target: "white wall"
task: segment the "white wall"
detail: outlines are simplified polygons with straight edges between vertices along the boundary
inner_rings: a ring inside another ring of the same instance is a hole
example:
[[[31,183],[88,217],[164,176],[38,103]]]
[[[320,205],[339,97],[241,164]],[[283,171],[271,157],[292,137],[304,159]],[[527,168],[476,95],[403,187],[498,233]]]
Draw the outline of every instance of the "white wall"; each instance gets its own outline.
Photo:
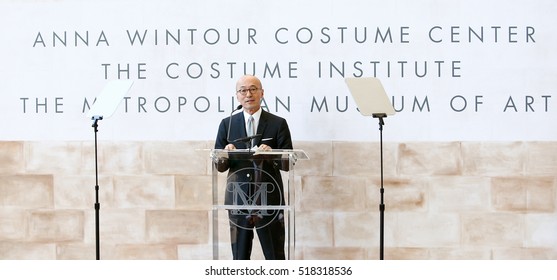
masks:
[[[553,1],[317,1],[163,1],[3,1],[0,5],[0,58],[2,62],[0,90],[0,140],[89,140],[93,134],[84,101],[92,102],[110,79],[130,79],[135,81],[127,100],[121,103],[116,114],[100,123],[100,139],[127,140],[213,140],[219,122],[233,108],[235,80],[243,73],[244,62],[263,79],[268,110],[288,118],[295,140],[322,140],[375,141],[378,137],[378,121],[358,113],[343,78],[354,76],[378,76],[400,112],[386,120],[385,140],[392,141],[516,141],[556,140],[557,100],[555,93],[557,70],[555,66],[557,41],[554,29],[557,4]],[[132,45],[128,33],[146,35],[142,44],[137,37]],[[280,67],[280,72],[264,72],[265,65]],[[330,62],[339,68],[344,65],[344,74],[330,70]],[[166,31],[176,37],[180,35],[179,45],[172,37],[166,44]],[[239,37],[237,44],[228,43],[228,30],[233,33],[232,43]],[[128,70],[118,73],[118,67]]]

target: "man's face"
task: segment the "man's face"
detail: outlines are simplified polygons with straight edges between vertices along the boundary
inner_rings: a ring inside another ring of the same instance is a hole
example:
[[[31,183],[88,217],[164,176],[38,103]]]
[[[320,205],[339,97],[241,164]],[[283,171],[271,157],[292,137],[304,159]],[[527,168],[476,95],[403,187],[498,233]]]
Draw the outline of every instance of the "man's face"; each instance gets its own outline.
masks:
[[[236,85],[236,91],[237,99],[246,111],[253,113],[259,109],[261,105],[261,100],[264,94],[260,81],[255,77],[249,76],[245,76],[238,81]]]

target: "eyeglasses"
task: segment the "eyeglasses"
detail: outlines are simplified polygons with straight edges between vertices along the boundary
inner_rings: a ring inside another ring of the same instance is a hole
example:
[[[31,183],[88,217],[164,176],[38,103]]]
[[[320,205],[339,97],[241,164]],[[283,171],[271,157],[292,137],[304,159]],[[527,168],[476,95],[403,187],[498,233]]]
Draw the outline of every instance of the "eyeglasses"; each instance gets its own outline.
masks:
[[[248,93],[254,94],[259,90],[261,89],[253,87],[248,89],[243,89],[237,90],[237,94],[238,93],[244,96],[247,95],[248,91],[250,92]]]

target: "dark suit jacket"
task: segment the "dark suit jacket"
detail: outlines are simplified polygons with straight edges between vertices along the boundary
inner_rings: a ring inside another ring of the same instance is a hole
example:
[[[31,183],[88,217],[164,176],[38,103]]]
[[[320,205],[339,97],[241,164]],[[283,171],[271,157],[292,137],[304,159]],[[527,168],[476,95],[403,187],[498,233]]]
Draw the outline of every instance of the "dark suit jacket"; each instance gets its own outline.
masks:
[[[229,155],[229,159],[218,163],[217,168],[220,172],[229,171],[228,181],[241,182],[243,181],[247,183],[252,182],[256,180],[260,182],[270,182],[278,188],[268,194],[267,201],[268,205],[284,205],[283,184],[280,170],[288,170],[288,161],[276,156],[254,156],[248,152],[233,155]],[[290,131],[287,123],[285,119],[270,113],[266,111],[262,111],[256,134],[262,135],[255,140],[255,145],[265,144],[274,149],[293,149]],[[244,117],[244,113],[239,113],[232,116],[232,120],[228,117],[222,120],[219,126],[214,148],[217,149],[223,149],[227,144],[231,143],[235,145],[237,149],[247,149],[250,143],[238,142],[234,142],[235,139],[243,138],[247,136]],[[225,197],[225,204],[233,204],[234,198],[231,192],[227,191]],[[254,164],[264,171],[259,173],[259,177],[253,174]],[[248,189],[251,184],[242,185],[243,192],[250,193],[254,191]],[[271,139],[262,142],[261,139]]]
[[[272,139],[264,142],[263,143],[274,149],[292,149],[292,141],[288,125],[285,119],[263,110],[259,122],[256,134],[261,134],[262,136],[256,140],[256,145],[262,144],[261,139],[271,138]],[[236,139],[242,138],[247,136],[247,133],[245,129],[245,121],[243,113],[238,113],[232,116],[231,124],[229,129],[230,116],[224,119],[220,123],[215,145],[215,149],[223,149],[228,144],[232,142]],[[237,149],[247,149],[245,143],[239,142],[237,143],[233,143]],[[230,136],[228,140],[227,138],[229,130]]]

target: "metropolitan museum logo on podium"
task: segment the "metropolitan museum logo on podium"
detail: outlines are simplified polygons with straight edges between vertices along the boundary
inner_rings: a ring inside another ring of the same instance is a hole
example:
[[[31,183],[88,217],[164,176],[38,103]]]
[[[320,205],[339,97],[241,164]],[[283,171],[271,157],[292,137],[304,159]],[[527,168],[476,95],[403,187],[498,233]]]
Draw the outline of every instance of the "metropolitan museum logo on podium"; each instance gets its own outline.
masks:
[[[226,197],[231,197],[232,199],[228,205],[233,205],[229,211],[231,223],[238,227],[245,228],[245,223],[239,222],[238,219],[248,219],[249,229],[255,228],[256,229],[262,228],[267,226],[276,219],[283,219],[283,215],[280,209],[284,208],[283,194],[279,184],[269,173],[264,170],[257,167],[246,167],[229,174],[226,187]],[[269,198],[278,198],[278,201]]]

